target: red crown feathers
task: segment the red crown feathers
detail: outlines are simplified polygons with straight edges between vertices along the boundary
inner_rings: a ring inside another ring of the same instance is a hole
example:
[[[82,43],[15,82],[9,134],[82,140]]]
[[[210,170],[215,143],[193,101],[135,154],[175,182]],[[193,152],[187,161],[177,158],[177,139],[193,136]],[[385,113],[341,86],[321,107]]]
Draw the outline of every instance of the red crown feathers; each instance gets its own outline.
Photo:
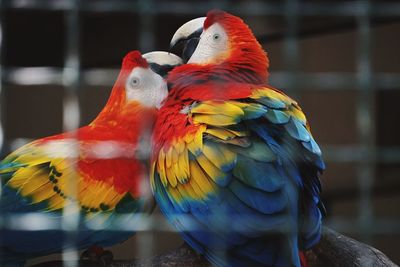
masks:
[[[147,61],[143,58],[140,52],[136,50],[129,52],[123,59],[122,68],[126,70],[130,70],[134,68],[135,67],[141,67],[146,68],[149,66]]]

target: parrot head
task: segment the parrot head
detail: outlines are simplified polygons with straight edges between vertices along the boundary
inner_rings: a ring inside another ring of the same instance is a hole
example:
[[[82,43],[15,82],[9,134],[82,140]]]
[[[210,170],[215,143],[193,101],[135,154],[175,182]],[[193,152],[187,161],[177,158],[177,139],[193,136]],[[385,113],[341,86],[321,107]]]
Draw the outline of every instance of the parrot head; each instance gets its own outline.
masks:
[[[142,56],[139,51],[132,51],[125,56],[123,60],[120,74],[113,89],[119,96],[122,105],[140,105],[146,107],[159,107],[166,96],[168,92],[167,86],[163,78],[170,69],[182,63],[181,59],[177,56],[173,54],[159,51],[147,53]]]
[[[172,48],[179,43],[184,43],[185,47],[183,53],[183,57],[188,59],[187,63],[201,65],[216,65],[225,64],[225,67],[230,67],[249,73],[255,74],[259,82],[265,83],[268,75],[267,71],[269,63],[266,53],[262,48],[249,27],[245,24],[241,18],[219,10],[212,10],[208,12],[207,17],[203,17],[191,20],[183,25],[177,30],[172,39],[170,44]]]
[[[142,55],[139,51],[131,51],[123,58],[121,70],[112,90],[110,96],[106,105],[96,119],[95,122],[104,121],[112,121],[117,117],[136,114],[143,111],[154,110],[160,107],[162,102],[166,97],[168,93],[167,84],[164,77],[168,71],[177,66],[182,64],[181,58],[171,53],[159,51],[147,53]]]

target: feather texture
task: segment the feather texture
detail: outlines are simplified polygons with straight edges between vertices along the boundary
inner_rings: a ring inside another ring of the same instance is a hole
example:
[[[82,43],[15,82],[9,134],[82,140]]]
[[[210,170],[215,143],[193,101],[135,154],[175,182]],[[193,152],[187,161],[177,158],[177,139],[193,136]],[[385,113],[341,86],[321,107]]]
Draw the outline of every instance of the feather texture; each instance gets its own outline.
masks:
[[[137,101],[126,100],[125,84],[129,73],[137,66],[144,68],[149,67],[138,51],[129,52],[124,59],[121,71],[107,104],[92,123],[74,131],[37,140],[18,149],[5,158],[0,164],[0,174],[2,185],[0,204],[0,211],[4,217],[22,215],[27,212],[38,213],[47,218],[51,225],[62,226],[62,212],[72,203],[80,209],[75,213],[79,221],[74,247],[81,250],[92,245],[107,246],[121,242],[132,235],[134,231],[108,231],[108,227],[123,215],[128,215],[125,223],[135,225],[138,212],[144,211],[145,197],[140,189],[141,181],[145,173],[145,165],[136,158],[137,147],[142,134],[148,126],[146,121],[154,119],[154,108],[141,106]],[[0,232],[0,265],[19,262],[30,258],[57,252],[68,246],[65,242],[65,233],[60,230],[30,231],[20,231],[3,228]],[[90,224],[95,224],[98,230],[88,229]]]
[[[319,190],[306,191],[305,185],[320,189],[318,177],[323,168],[320,151],[309,130],[303,113],[296,102],[277,90],[269,87],[253,86],[247,97],[236,99],[214,100],[213,92],[204,92],[211,100],[199,100],[194,93],[190,95],[193,100],[187,113],[181,115],[179,101],[169,100],[160,111],[153,136],[156,146],[154,157],[155,171],[151,178],[154,194],[163,212],[183,234],[183,238],[196,249],[218,266],[286,266],[290,263],[299,267],[298,250],[307,248],[319,239],[321,213],[317,206],[319,199]],[[158,161],[163,160],[165,151],[178,150],[178,159],[183,157],[189,166],[189,171],[184,171],[187,179],[183,182],[175,182],[174,175],[184,172]],[[167,115],[176,118],[181,117],[183,128],[172,128],[165,117]],[[308,206],[307,210],[298,210],[300,200],[305,202],[299,206]],[[240,96],[240,86],[234,85]],[[190,92],[184,90],[185,100]],[[243,90],[248,91],[247,86],[243,84]]]

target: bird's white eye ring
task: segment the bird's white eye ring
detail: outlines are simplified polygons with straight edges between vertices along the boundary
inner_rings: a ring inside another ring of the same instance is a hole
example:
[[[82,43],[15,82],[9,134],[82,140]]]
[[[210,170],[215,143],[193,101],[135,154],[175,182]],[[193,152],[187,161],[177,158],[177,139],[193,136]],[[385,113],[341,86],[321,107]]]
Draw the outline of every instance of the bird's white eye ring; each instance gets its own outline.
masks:
[[[213,40],[215,41],[219,41],[221,39],[220,36],[221,38],[220,34],[217,33],[213,35]]]
[[[137,77],[132,77],[130,80],[130,85],[135,88],[139,86],[140,84],[140,79]]]

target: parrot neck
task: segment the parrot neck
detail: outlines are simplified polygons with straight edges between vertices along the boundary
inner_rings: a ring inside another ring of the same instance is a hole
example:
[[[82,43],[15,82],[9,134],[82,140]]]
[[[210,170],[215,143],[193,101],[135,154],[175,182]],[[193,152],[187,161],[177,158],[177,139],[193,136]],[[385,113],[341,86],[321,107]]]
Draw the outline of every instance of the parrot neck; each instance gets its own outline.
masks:
[[[174,88],[177,87],[186,87],[191,86],[194,84],[200,84],[210,82],[216,82],[227,83],[231,82],[235,83],[260,84],[266,84],[268,75],[268,59],[266,54],[258,43],[258,42],[252,44],[241,48],[232,47],[229,57],[221,63],[195,64],[186,64],[175,68],[168,74],[168,84]]]
[[[110,97],[107,103],[103,109],[90,125],[91,127],[108,131],[115,131],[123,133],[126,141],[135,141],[140,134],[151,126],[155,118],[156,111],[155,108],[149,108],[142,105],[138,102],[133,101],[127,102],[124,88],[118,86],[114,86]]]
[[[266,83],[266,72],[264,69],[265,76],[260,76],[248,63],[230,60],[217,65],[207,64],[208,65],[188,64],[177,67],[168,74],[168,83],[171,88],[181,88],[181,89],[195,85],[206,84],[211,82],[223,84],[224,83],[231,83],[254,84],[258,85]]]
[[[243,82],[257,84],[263,84],[267,83],[268,75],[269,61],[266,53],[256,39],[254,39],[253,42],[246,44],[242,41],[240,47],[233,47],[230,55],[226,62],[223,63],[218,67],[223,69],[227,68],[230,72],[231,77],[231,81],[239,82]]]

